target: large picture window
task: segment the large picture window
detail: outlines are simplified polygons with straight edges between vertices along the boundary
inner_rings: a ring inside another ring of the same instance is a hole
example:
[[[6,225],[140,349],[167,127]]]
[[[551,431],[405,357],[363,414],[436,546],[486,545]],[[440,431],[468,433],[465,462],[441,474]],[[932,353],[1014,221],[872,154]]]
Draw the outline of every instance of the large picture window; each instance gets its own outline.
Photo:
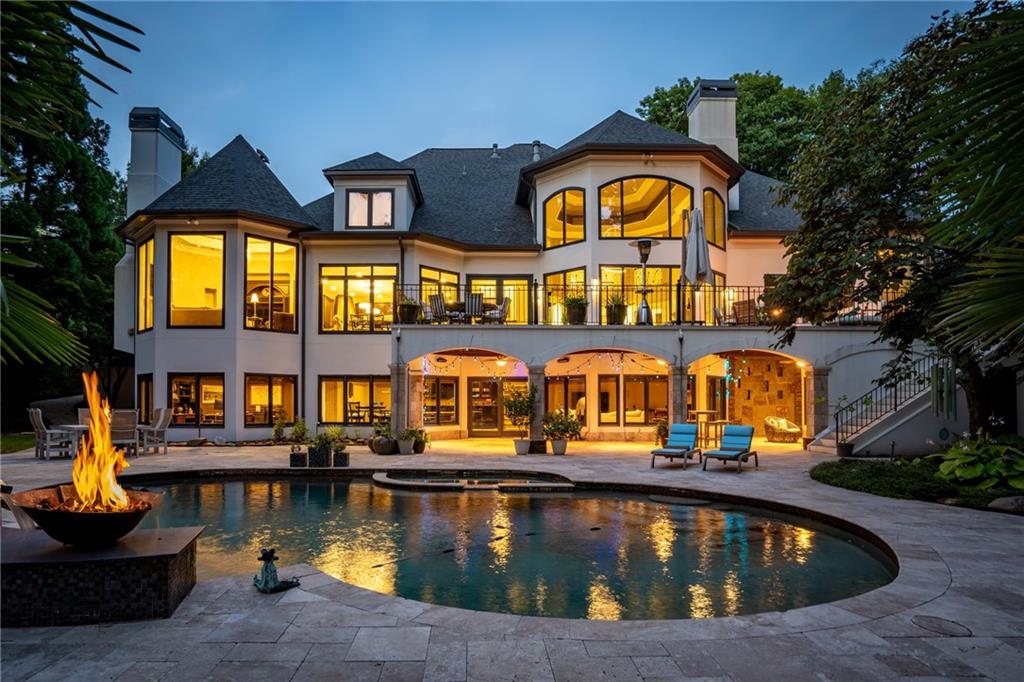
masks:
[[[624,379],[623,405],[626,425],[643,425],[652,424],[659,420],[666,420],[668,416],[668,379],[663,376],[646,376],[626,375]]]
[[[719,194],[713,190],[705,189],[703,193],[704,217],[705,230],[708,243],[726,249],[726,226],[725,203]]]
[[[394,300],[398,269],[392,265],[321,265],[320,270],[320,333],[353,332],[390,332],[394,314]]]
[[[617,180],[600,187],[600,238],[683,238],[687,232],[686,217],[692,206],[692,190],[688,186],[668,179],[655,177],[631,177]]]
[[[584,376],[555,376],[546,378],[546,413],[560,413],[574,417],[582,423],[586,424],[586,381]]]
[[[584,267],[570,270],[553,273],[549,273],[544,276],[544,304],[545,320],[550,324],[564,324],[568,323],[565,301],[567,297],[576,299],[580,297],[589,298],[586,289],[586,272]]]
[[[458,379],[454,377],[424,377],[423,384],[423,423],[428,426],[453,425],[458,423]]]
[[[224,257],[225,237],[223,233],[171,233],[169,237],[168,271],[169,287],[169,327],[223,327]]]
[[[459,274],[437,268],[429,268],[421,265],[420,270],[421,299],[428,302],[430,295],[441,294],[446,302],[451,303],[458,301],[459,297],[458,291],[459,279]]]
[[[245,426],[270,426],[280,421],[288,425],[294,423],[295,417],[296,391],[297,380],[296,376],[245,374]]]
[[[212,426],[219,427],[224,425],[224,374],[168,374],[169,405],[172,411],[171,426]]]
[[[139,333],[152,329],[154,324],[153,308],[154,302],[154,288],[153,284],[154,266],[154,239],[150,238],[137,246],[137,299],[138,303],[136,329]]]
[[[148,373],[138,375],[137,380],[137,401],[136,405],[139,417],[139,423],[144,424],[150,424],[152,420],[153,408],[153,375]]]
[[[393,228],[393,214],[394,190],[348,190],[346,194],[347,200],[347,227],[354,228]]]
[[[244,327],[248,329],[295,332],[297,328],[296,314],[297,306],[297,247],[293,244],[254,236],[246,234],[245,284],[243,289],[245,314]]]
[[[603,325],[607,323],[608,303],[620,300],[627,306],[626,324],[635,324],[637,311],[642,300],[643,278],[642,267],[630,265],[601,265],[600,270],[601,292],[602,303],[600,312]],[[677,319],[676,314],[678,306],[677,286],[680,276],[680,269],[676,266],[647,266],[647,300],[653,316],[653,323],[657,325],[670,323]]]
[[[391,422],[391,389],[389,377],[356,376],[320,376],[319,381],[319,406],[320,422],[328,424],[366,425]]]
[[[544,219],[544,239],[545,249],[585,241],[585,193],[583,189],[567,189],[554,194],[545,201],[543,209]]]

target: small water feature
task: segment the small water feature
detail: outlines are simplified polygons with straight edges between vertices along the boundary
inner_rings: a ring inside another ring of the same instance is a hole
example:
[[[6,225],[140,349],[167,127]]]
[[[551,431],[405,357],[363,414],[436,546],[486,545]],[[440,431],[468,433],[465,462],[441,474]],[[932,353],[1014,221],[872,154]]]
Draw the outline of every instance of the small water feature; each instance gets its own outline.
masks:
[[[522,493],[496,489],[422,491],[385,488],[367,480],[296,480],[207,480],[147,486],[166,493],[165,502],[143,522],[149,526],[207,525],[198,547],[199,578],[238,574],[263,547],[275,546],[286,563],[306,562],[337,578],[375,591],[436,604],[515,614],[603,619],[703,618],[789,609],[850,597],[888,583],[896,573],[879,549],[855,536],[812,521],[749,508],[668,497],[659,502],[646,496],[597,492]]]

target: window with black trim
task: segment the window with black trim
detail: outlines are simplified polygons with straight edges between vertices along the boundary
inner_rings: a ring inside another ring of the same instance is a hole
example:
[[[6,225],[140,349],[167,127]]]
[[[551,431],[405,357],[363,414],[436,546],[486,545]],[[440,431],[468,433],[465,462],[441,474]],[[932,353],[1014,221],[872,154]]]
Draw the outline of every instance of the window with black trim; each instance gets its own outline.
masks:
[[[544,226],[544,243],[546,249],[580,242],[585,240],[585,193],[583,189],[567,189],[558,192],[547,199],[543,204]]]
[[[246,234],[245,241],[244,328],[249,329],[289,332],[295,332],[297,328],[297,296],[298,248],[293,244]]]
[[[152,420],[153,402],[153,375],[150,373],[137,375],[137,407],[139,418],[139,423],[144,424],[150,424]]]
[[[369,425],[380,423],[389,423],[391,418],[391,389],[390,378],[385,376],[319,376],[319,421],[326,424]]]
[[[652,424],[659,420],[665,420],[668,416],[668,379],[664,376],[628,375],[624,377],[623,404],[626,425],[645,425]]]
[[[568,324],[568,313],[566,307],[566,298],[571,303],[581,299],[589,301],[586,286],[586,271],[584,267],[575,269],[545,274],[544,283],[545,320],[550,324]]]
[[[289,375],[245,374],[244,396],[245,404],[245,426],[270,426],[280,421],[288,425],[294,423],[295,415],[297,377]]]
[[[379,189],[375,190],[347,190],[346,194],[347,212],[347,228],[372,228],[385,229],[393,227],[393,216],[394,190],[388,189]]]
[[[171,426],[224,426],[224,374],[169,373],[167,377],[168,387],[168,404],[172,411]]]
[[[705,232],[708,243],[726,249],[726,227],[725,204],[722,198],[715,190],[705,189],[703,193],[704,215]]]
[[[393,265],[320,265],[320,333],[355,332],[389,332],[394,318],[394,301],[397,278],[397,267]]]
[[[599,187],[600,229],[600,238],[683,238],[688,230],[686,217],[693,206],[692,189],[688,186],[666,178],[639,176],[618,179]]]
[[[598,375],[598,395],[599,425],[619,425],[620,421],[619,400],[619,375]]]
[[[438,268],[427,267],[420,265],[421,299],[428,302],[430,295],[441,294],[446,302],[453,303],[458,301],[459,274]]]
[[[423,379],[423,423],[428,426],[449,425],[454,425],[458,423],[458,377],[444,377],[430,376]]]
[[[546,386],[546,413],[557,413],[564,414],[574,417],[582,423],[586,424],[586,378],[580,374],[576,376],[553,376],[545,378]]]
[[[154,239],[150,238],[138,244],[137,249],[137,298],[138,304],[136,330],[142,332],[152,329],[154,324],[153,306],[154,300],[154,287],[153,283],[154,269]]]

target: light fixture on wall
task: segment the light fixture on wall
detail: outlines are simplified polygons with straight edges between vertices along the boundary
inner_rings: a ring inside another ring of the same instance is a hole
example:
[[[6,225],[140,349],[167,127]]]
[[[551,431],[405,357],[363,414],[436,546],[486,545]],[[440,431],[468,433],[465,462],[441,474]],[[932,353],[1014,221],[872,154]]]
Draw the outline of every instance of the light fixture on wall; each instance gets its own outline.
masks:
[[[500,356],[495,362],[495,364],[499,367],[505,367],[507,363],[507,359],[503,356]]]

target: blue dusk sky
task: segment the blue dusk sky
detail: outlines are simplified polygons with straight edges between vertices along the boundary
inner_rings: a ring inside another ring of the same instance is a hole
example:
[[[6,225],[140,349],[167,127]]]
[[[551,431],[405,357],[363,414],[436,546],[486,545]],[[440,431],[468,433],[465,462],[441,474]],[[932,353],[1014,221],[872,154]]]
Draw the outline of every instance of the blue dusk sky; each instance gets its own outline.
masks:
[[[239,133],[270,156],[272,169],[302,204],[330,191],[320,169],[376,150],[399,160],[427,147],[486,147],[539,140],[556,147],[618,109],[634,114],[640,99],[657,85],[668,86],[681,76],[719,78],[746,71],[770,71],[803,88],[819,82],[833,69],[851,74],[875,61],[897,57],[908,40],[928,29],[931,15],[967,6],[959,3],[655,3],[651,4],[347,3],[118,3],[97,5],[146,31],[136,42],[142,52],[113,51],[134,73],[125,74],[90,63],[119,94],[92,88],[98,115],[112,125],[109,153],[113,168],[123,173],[129,157],[128,111],[134,106],[159,106],[182,126],[190,143],[213,154]]]

